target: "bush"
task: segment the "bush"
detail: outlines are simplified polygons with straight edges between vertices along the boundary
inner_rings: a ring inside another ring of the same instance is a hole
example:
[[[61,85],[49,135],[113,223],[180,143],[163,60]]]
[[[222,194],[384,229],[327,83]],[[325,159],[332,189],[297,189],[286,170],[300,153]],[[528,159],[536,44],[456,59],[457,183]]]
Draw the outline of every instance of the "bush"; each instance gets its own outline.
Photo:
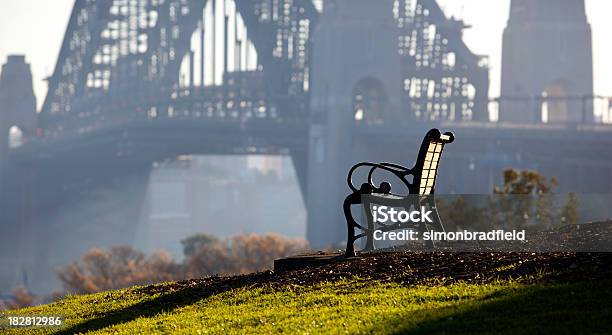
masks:
[[[505,229],[523,229],[531,227],[529,224],[537,223],[540,227],[550,228],[553,224],[554,218],[553,211],[554,204],[553,191],[559,185],[555,177],[548,178],[540,174],[536,171],[526,170],[520,171],[513,169],[506,169],[503,171],[504,181],[504,185],[494,187],[493,193],[496,195],[489,205],[490,220],[494,222],[502,222]]]
[[[204,276],[216,274],[242,274],[267,270],[273,268],[273,263],[275,259],[306,251],[309,245],[305,240],[296,238],[287,238],[276,234],[262,235],[250,235],[238,235],[226,241],[215,240],[202,245],[194,254],[187,258],[185,263],[187,273],[191,276]]]
[[[560,216],[560,220],[564,223],[576,225],[578,221],[578,200],[576,195],[574,192],[570,192],[568,195],[565,203],[561,209]]]
[[[4,300],[0,299],[0,310],[4,310],[17,309],[33,306],[37,300],[36,296],[23,287],[20,286],[15,288],[11,291],[12,295],[12,299],[8,300]]]
[[[199,233],[190,236],[182,240],[181,243],[183,246],[183,254],[187,257],[191,256],[201,248],[212,243],[218,242],[218,238],[212,235],[204,233]]]
[[[180,265],[174,262],[170,256],[164,251],[157,252],[147,258],[143,253],[126,246],[114,247],[109,251],[96,248],[90,250],[82,256],[80,262],[75,262],[59,269],[57,273],[65,289],[71,293],[92,293],[100,291],[161,282],[179,279],[183,277]]]
[[[525,229],[529,231],[538,231],[544,229],[550,229],[560,225],[569,224],[576,224],[578,220],[578,199],[575,193],[569,193],[564,204],[560,204],[561,198],[554,192],[559,182],[554,178],[549,178],[536,171],[525,170],[505,169],[503,173],[503,185],[494,187],[493,194],[485,204],[469,196],[460,196],[445,198],[449,200],[437,199],[437,208],[447,229],[451,231],[464,229],[482,231],[501,228],[508,229]]]
[[[241,274],[272,269],[274,259],[294,254],[307,249],[308,245],[305,240],[288,238],[273,234],[265,235],[239,235],[227,240],[220,240],[207,234],[196,234],[182,241],[186,258],[183,263],[176,263],[164,250],[147,257],[141,252],[126,246],[114,247],[109,251],[97,248],[91,249],[81,257],[80,261],[65,266],[57,270],[58,276],[67,292],[80,294],[127,287],[135,285],[143,285],[175,280],[219,274],[227,275],[234,274]]]

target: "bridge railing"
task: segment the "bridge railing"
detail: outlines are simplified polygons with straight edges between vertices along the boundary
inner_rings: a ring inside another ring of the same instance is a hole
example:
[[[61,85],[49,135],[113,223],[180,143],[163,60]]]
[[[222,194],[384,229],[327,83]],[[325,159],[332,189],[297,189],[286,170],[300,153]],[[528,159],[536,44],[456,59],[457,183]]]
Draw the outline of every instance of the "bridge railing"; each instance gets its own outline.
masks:
[[[612,97],[599,95],[563,96],[548,96],[544,94],[540,96],[527,97],[503,96],[489,100],[489,113],[491,120],[495,121],[500,120],[514,120],[511,114],[519,109],[523,111],[522,115],[533,118],[534,119],[524,118],[527,122],[531,121],[535,123],[584,123],[589,124],[612,123]]]
[[[177,87],[161,91],[155,95],[138,95],[105,103],[99,99],[92,99],[90,103],[78,107],[81,112],[62,115],[57,127],[48,129],[38,129],[37,140],[50,140],[69,134],[90,132],[103,127],[121,126],[129,122],[139,121],[189,120],[196,122],[244,123],[259,120],[288,125],[300,125],[305,127],[309,124],[308,101],[307,96],[275,96],[270,94],[261,78],[263,74],[257,71],[228,77],[224,86],[209,86]],[[612,127],[612,97],[602,96],[578,96],[556,97],[538,96],[534,97],[500,97],[487,100],[489,120],[477,120],[452,118],[450,113],[443,118],[420,119],[404,110],[398,119],[385,119],[383,114],[376,114],[377,118],[364,118],[355,120],[356,124],[362,126],[390,125],[397,126],[418,122],[449,123],[468,125],[476,121],[482,126],[513,128],[529,128],[556,127],[560,129],[579,130],[595,130],[610,131]],[[452,109],[452,100],[433,100],[426,105],[442,110]],[[513,113],[522,113],[517,118]]]
[[[380,106],[372,104],[376,109],[369,110],[361,105],[354,107],[359,109],[359,114],[355,113],[355,122],[360,125],[409,124],[416,122],[474,122],[472,121],[495,123],[501,122],[520,125],[538,125],[547,124],[576,125],[580,124],[589,125],[599,124],[604,125],[612,124],[612,97],[597,95],[571,96],[543,96],[517,97],[504,96],[488,99],[484,101],[474,100],[467,101],[449,98],[413,99],[407,98],[399,113],[380,113]],[[487,110],[488,118],[477,119],[471,114],[462,113],[466,103],[470,104],[468,110],[476,105],[485,105]],[[419,107],[411,111],[412,105]]]

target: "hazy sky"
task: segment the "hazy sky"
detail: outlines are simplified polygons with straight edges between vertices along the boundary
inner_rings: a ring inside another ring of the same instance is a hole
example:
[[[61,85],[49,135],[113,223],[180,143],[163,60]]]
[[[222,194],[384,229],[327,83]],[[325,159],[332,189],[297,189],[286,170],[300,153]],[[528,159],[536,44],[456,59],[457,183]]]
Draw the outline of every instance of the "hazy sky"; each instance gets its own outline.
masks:
[[[40,106],[46,93],[46,83],[42,80],[52,73],[57,57],[74,0],[0,0],[0,63],[5,63],[7,54],[25,54],[28,62],[31,64],[34,77],[35,92]],[[461,18],[473,27],[464,32],[464,40],[475,53],[489,56],[489,62],[491,69],[491,96],[499,95],[501,51],[501,36],[508,17],[510,0],[438,0],[448,16],[454,15]],[[596,94],[612,96],[612,37],[612,20],[609,19],[612,12],[612,0],[586,0],[587,14],[593,32],[594,76]]]

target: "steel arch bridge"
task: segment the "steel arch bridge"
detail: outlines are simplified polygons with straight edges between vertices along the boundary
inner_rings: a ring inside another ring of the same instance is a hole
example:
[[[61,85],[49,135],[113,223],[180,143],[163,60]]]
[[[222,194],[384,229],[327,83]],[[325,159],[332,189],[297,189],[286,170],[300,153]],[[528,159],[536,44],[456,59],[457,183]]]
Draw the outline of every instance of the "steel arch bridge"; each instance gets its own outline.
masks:
[[[111,189],[114,197],[120,184],[135,191],[111,201],[110,207],[129,202],[130,210],[120,211],[122,223],[106,229],[132,229],[140,199],[125,198],[143,196],[152,163],[184,154],[262,154],[289,155],[293,160],[308,213],[307,235],[314,247],[329,246],[346,236],[339,202],[345,197],[345,173],[356,160],[403,162],[414,157],[413,152],[429,127],[455,131],[458,139],[443,164],[453,169],[440,172],[440,192],[488,193],[503,167],[534,168],[549,176],[558,176],[564,191],[606,193],[612,180],[612,126],[603,124],[515,124],[487,122],[488,70],[485,59],[473,54],[461,40],[463,22],[446,17],[435,0],[326,0],[326,4],[355,4],[366,19],[380,8],[371,4],[387,3],[393,38],[382,49],[349,48],[368,39],[354,31],[367,28],[359,24],[342,26],[351,37],[340,41],[344,49],[372,51],[372,55],[348,55],[360,60],[324,58],[338,54],[316,44],[325,27],[337,27],[316,0],[76,0],[42,109],[28,125],[28,118],[0,112],[0,241],[0,262],[11,277],[19,267],[45,285],[53,281],[53,267],[68,263],[72,258],[60,259],[53,248],[64,241],[58,235],[81,227],[81,222],[74,222],[72,228],[62,225],[60,212],[66,208],[96,201],[95,191]],[[369,57],[387,60],[393,58],[392,81],[381,73],[357,73],[355,64],[368,64]],[[349,93],[329,109],[321,103],[328,96],[321,77],[346,84]],[[20,127],[24,135],[21,147],[8,148],[5,143],[8,124]],[[386,89],[398,103],[398,109],[391,112],[383,108]],[[0,81],[0,109],[10,96],[2,88],[18,86]],[[323,162],[317,161],[321,142],[328,154]],[[338,78],[343,70],[347,77],[358,77],[353,84]],[[102,211],[96,208],[83,215],[106,215],[107,207]],[[315,135],[326,126],[329,137]],[[342,71],[327,71],[344,62]],[[378,31],[377,37],[387,38],[387,30]],[[0,282],[8,277],[0,271]],[[106,220],[90,220],[95,225]],[[332,126],[330,116],[337,117]]]
[[[289,125],[307,128],[309,121],[309,92],[311,73],[311,38],[319,17],[319,12],[311,0],[114,0],[110,1],[78,0],[74,6],[54,73],[48,80],[49,88],[37,125],[37,139],[49,142],[66,135],[87,133],[103,127],[120,126],[133,121],[184,120],[231,123],[238,125],[258,121],[285,126]],[[462,23],[453,19],[447,19],[434,0],[396,0],[392,9],[400,32],[397,48],[404,60],[402,69],[406,94],[404,98],[405,117],[433,121],[486,119],[487,69],[480,64],[481,58],[472,54],[461,40]]]
[[[29,204],[16,205],[13,199],[3,202],[15,208],[34,206],[51,210],[69,199],[78,199],[79,193],[118,175],[141,174],[149,169],[152,161],[184,154],[279,154],[292,156],[302,191],[306,192],[309,128],[316,116],[310,110],[312,36],[320,19],[320,9],[310,0],[77,0],[72,11],[54,73],[48,79],[49,89],[35,127],[27,134],[27,143],[10,151],[10,168],[18,177],[8,179],[9,189],[21,190],[24,199],[32,199]],[[399,36],[396,52],[402,56],[403,103],[406,119],[432,122],[481,120],[485,118],[488,86],[488,71],[481,58],[471,53],[461,39],[462,22],[446,18],[434,0],[395,0],[392,10]],[[362,108],[367,108],[371,102],[361,100]],[[35,188],[51,182],[51,187]]]

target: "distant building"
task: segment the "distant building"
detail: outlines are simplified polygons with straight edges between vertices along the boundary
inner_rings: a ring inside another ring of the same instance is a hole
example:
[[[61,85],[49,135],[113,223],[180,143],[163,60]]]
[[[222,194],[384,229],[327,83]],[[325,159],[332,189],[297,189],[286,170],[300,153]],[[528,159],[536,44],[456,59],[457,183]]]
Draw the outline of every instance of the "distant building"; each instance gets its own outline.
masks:
[[[20,146],[31,136],[35,134],[36,120],[36,101],[33,91],[31,70],[23,55],[9,55],[0,74],[0,175],[6,167],[7,156],[9,148]],[[6,226],[6,221],[1,221],[2,229],[0,244],[0,271],[0,291],[8,290],[17,285],[25,285],[21,270],[24,263],[23,260],[30,256],[35,257],[27,248],[23,247],[23,241],[15,237],[24,228]],[[6,203],[16,196],[13,194],[5,194],[5,199],[0,195],[0,201]],[[6,182],[0,178],[0,189],[6,189]]]
[[[15,147],[23,144],[27,137],[33,136],[35,132],[36,122],[36,99],[33,92],[32,77],[30,66],[25,60],[25,56],[21,55],[9,55],[6,62],[2,67],[2,71],[0,75],[0,157],[3,152],[10,147]]]
[[[593,75],[591,29],[586,17],[584,0],[512,0],[509,19],[503,35],[503,51],[502,60],[500,121],[531,123],[541,122],[543,119],[549,122],[591,122],[593,118],[593,107],[590,99],[581,99],[593,95]]]

